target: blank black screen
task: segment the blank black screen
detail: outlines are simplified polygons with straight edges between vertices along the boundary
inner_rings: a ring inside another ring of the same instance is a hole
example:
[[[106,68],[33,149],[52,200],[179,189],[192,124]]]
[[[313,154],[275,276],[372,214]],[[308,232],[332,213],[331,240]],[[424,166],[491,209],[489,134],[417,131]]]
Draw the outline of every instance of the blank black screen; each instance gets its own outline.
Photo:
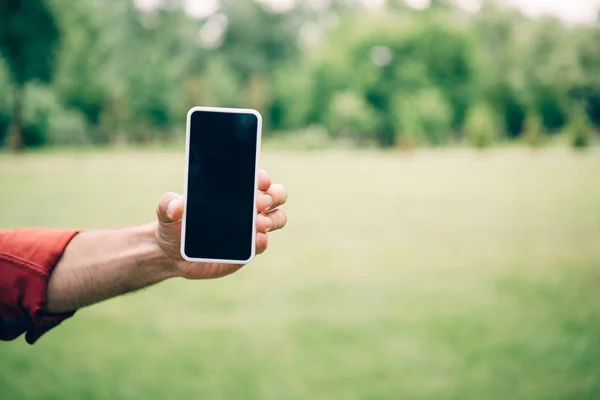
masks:
[[[191,116],[189,130],[189,157],[187,191],[186,226],[184,249],[187,256],[191,258],[201,258],[231,260],[247,260],[251,257],[253,228],[258,120],[257,115],[208,111],[194,111]]]

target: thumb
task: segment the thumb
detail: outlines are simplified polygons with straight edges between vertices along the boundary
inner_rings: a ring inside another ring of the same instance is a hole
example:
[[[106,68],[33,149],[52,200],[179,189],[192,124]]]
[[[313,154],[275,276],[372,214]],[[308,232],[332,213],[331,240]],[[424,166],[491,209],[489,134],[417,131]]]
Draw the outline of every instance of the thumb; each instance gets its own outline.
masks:
[[[179,194],[170,192],[164,194],[160,200],[158,204],[156,212],[158,220],[163,223],[167,223],[179,220],[182,216],[183,212],[183,196]]]

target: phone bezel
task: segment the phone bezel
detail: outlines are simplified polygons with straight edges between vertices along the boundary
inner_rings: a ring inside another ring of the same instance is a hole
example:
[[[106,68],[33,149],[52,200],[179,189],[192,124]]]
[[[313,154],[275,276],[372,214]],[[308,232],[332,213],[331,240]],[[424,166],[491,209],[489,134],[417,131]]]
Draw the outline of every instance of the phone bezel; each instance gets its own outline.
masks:
[[[219,263],[232,264],[246,264],[252,261],[256,255],[256,235],[257,201],[260,151],[261,151],[262,117],[258,111],[253,109],[212,107],[206,107],[198,106],[190,109],[187,114],[186,121],[185,175],[183,196],[184,202],[184,212],[182,217],[181,240],[180,252],[183,259],[189,262]],[[257,133],[256,148],[253,205],[252,228],[251,248],[250,257],[245,260],[219,259],[188,257],[185,252],[186,225],[187,207],[188,183],[190,140],[191,116],[195,111],[235,114],[251,114],[257,117]]]

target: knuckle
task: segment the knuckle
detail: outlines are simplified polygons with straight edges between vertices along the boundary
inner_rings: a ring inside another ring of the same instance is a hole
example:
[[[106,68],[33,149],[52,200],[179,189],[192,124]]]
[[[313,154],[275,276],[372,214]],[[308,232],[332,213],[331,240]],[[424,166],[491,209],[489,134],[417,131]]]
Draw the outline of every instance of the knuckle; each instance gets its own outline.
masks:
[[[272,220],[273,219],[274,220],[274,224],[273,224],[275,229],[279,229],[283,228],[286,224],[287,222],[287,218],[285,213],[281,210],[276,210],[273,214]]]

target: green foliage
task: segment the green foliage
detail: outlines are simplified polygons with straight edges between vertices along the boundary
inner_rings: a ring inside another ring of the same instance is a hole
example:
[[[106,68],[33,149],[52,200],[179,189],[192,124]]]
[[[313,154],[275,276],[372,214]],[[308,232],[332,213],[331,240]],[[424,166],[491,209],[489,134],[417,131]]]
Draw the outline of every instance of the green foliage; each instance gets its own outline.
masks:
[[[7,90],[11,85],[6,66],[1,57],[0,60],[0,89],[3,93],[0,97],[0,148],[3,145],[8,135],[11,122],[12,95],[10,97],[10,90]]]
[[[25,104],[24,115],[23,144],[27,147],[40,147],[46,145],[79,145],[88,143],[89,128],[84,116],[77,111],[66,109],[58,100],[55,92],[45,86],[32,84],[28,86],[25,94],[29,101]]]
[[[330,107],[327,113],[328,117],[328,126],[330,133],[333,137],[344,137],[355,138],[355,142],[367,141],[373,137],[378,124],[376,112],[372,108],[365,100],[355,93],[347,91],[335,94],[330,104]]]
[[[577,51],[567,30],[558,20],[551,18],[544,18],[532,22],[526,34],[523,45],[523,66],[524,74],[528,86],[529,98],[533,106],[533,110],[540,115],[542,127],[545,131],[550,133],[558,131],[564,127],[568,119],[568,107],[569,101],[568,94],[569,88],[574,86],[580,80],[580,72],[577,57]]]
[[[454,22],[437,18],[422,26],[421,31],[416,31],[409,45],[414,51],[411,55],[422,61],[427,71],[427,80],[435,86],[443,96],[451,110],[451,126],[455,129],[462,129],[466,116],[466,110],[470,107],[473,76],[474,72],[472,43],[468,33],[465,29]]]
[[[5,0],[0,3],[0,54],[6,60],[13,82],[20,87],[32,80],[37,80],[48,83],[52,78],[54,70],[54,62],[60,33],[57,26],[52,12],[44,0]]]
[[[575,50],[576,48],[581,73],[580,82],[570,91],[585,107],[589,121],[597,128],[600,128],[600,28],[596,27],[587,27],[580,29],[577,33]]]
[[[572,120],[567,129],[570,136],[570,143],[573,148],[578,149],[583,149],[588,147],[592,144],[593,136],[593,128],[588,121],[586,114],[582,111],[576,111],[573,115]]]
[[[406,138],[409,143],[420,144],[429,144],[435,146],[443,145],[448,139],[447,135],[451,128],[452,124],[452,110],[439,92],[434,89],[426,89],[413,95],[405,96],[401,94],[397,95],[394,101],[395,128],[401,137]]]
[[[272,100],[268,116],[271,122],[273,129],[284,130],[293,130],[303,128],[310,119],[310,114],[313,106],[312,101],[315,95],[315,84],[306,66],[289,65],[284,67],[277,69],[273,78]]]
[[[11,119],[10,114],[4,111],[5,110],[0,110],[0,147],[2,147],[7,136],[9,131]]]
[[[6,120],[18,127],[19,104],[28,99],[9,82],[26,84],[55,78],[49,88],[55,102],[56,122],[30,126],[35,143],[99,143],[165,141],[180,139],[187,109],[196,105],[257,108],[264,116],[265,138],[272,129],[281,135],[293,135],[317,124],[330,130],[337,137],[350,136],[362,146],[375,141],[381,147],[400,145],[440,145],[465,138],[476,147],[495,143],[497,135],[513,140],[527,134],[526,142],[538,145],[545,134],[563,130],[577,110],[584,111],[594,127],[600,127],[600,28],[596,26],[566,26],[554,18],[531,19],[495,1],[484,1],[480,13],[468,14],[445,0],[433,1],[428,9],[420,12],[407,6],[400,0],[389,0],[382,10],[365,9],[359,2],[338,0],[318,5],[301,1],[283,10],[259,1],[220,0],[217,13],[194,19],[184,11],[183,1],[163,1],[150,8],[137,8],[134,1],[6,0],[0,3],[0,55],[11,79],[0,78],[0,88],[7,94],[0,101],[0,141],[7,136]],[[65,118],[63,133],[57,140],[52,126],[61,126],[60,118]],[[535,125],[527,116],[539,115],[539,130]],[[569,106],[575,99],[579,105],[574,110]],[[62,46],[56,51],[59,35]]]
[[[25,104],[24,111],[24,121],[23,140],[26,147],[39,147],[50,143],[51,127],[51,119],[56,118],[61,106],[57,101],[55,93],[46,87],[32,84],[28,86],[25,94],[29,101]]]
[[[526,119],[525,130],[523,137],[524,142],[531,148],[536,148],[540,147],[544,144],[545,140],[545,136],[542,129],[542,121],[540,117],[536,114],[529,114]]]
[[[44,131],[38,131],[35,126],[25,126],[23,121],[24,93],[26,84],[31,81],[49,83],[54,75],[55,56],[60,34],[53,15],[44,0],[7,0],[0,2],[0,54],[6,62],[13,84],[13,104],[11,116],[12,142],[14,150],[20,150],[25,146],[40,146],[44,144]]]
[[[241,1],[224,0],[221,8],[226,18],[227,28],[223,34],[222,40],[218,53],[226,56],[231,67],[238,75],[241,80],[245,81],[255,74],[269,74],[274,66],[285,61],[290,61],[296,54],[295,28],[298,26],[291,20],[286,20],[294,15],[283,13],[271,12],[257,1]]]
[[[498,125],[495,119],[494,114],[488,107],[481,105],[474,108],[469,112],[465,129],[466,136],[470,145],[475,148],[480,149],[491,147],[498,139],[497,131],[498,129]]]
[[[39,147],[49,143],[50,120],[60,107],[60,105],[56,100],[56,96],[54,92],[42,86],[32,84],[28,86],[25,94],[28,100],[24,108],[24,123],[23,140],[26,147]]]
[[[87,145],[91,143],[91,137],[90,132],[93,128],[88,125],[87,120],[83,114],[75,110],[65,109],[61,109],[50,115],[48,130],[48,143],[53,145],[66,146]]]
[[[527,87],[527,80],[525,76],[525,65],[526,53],[523,49],[523,39],[532,35],[527,31],[531,23],[516,11],[505,9],[497,2],[484,0],[481,12],[474,18],[474,31],[478,45],[476,54],[477,74],[475,79],[480,89],[481,100],[490,105],[493,111],[498,117],[499,129],[503,131],[507,137],[513,139],[521,136],[524,130],[530,91]]]
[[[204,72],[202,76],[204,93],[206,104],[213,104],[217,106],[228,107],[236,107],[245,105],[243,99],[240,95],[242,85],[235,72],[223,57],[215,56],[207,60]]]
[[[395,135],[398,130],[397,110],[399,106],[397,99],[399,92],[404,97],[410,97],[405,108],[417,108],[420,115],[414,123],[415,134],[422,134],[426,142],[437,144],[443,143],[450,128],[460,129],[464,123],[465,113],[470,101],[473,68],[471,43],[464,29],[447,17],[434,16],[425,23],[420,18],[408,19],[400,23],[401,15],[385,14],[362,15],[358,18],[350,18],[318,49],[315,76],[316,83],[321,90],[315,92],[315,113],[317,122],[327,118],[323,115],[330,109],[321,105],[332,100],[333,94],[351,87],[357,92],[361,92],[379,116],[378,142],[382,146],[392,146],[395,142]],[[432,118],[426,118],[420,104],[428,104],[436,105],[443,104]],[[449,109],[451,121],[446,125],[446,113]],[[430,90],[432,86],[438,94],[431,95]],[[446,132],[440,132],[441,125],[447,128]]]
[[[55,87],[59,101],[67,107],[82,113],[92,127],[98,125],[105,106],[110,88],[106,78],[107,60],[107,52],[102,33],[102,18],[106,16],[101,12],[90,13],[83,1],[68,5],[64,0],[54,0],[58,12],[57,19],[63,32],[62,49],[59,59]]]
[[[127,102],[130,113],[129,125],[133,131],[134,141],[146,142],[156,138],[155,132],[166,132],[173,122],[173,112],[177,98],[169,96],[175,83],[169,76],[169,71],[162,68],[164,64],[158,56],[157,59],[150,61],[145,68],[130,76],[126,84]]]
[[[47,135],[48,132],[44,126],[33,123],[25,123],[23,127],[22,136],[23,143],[24,147],[31,148],[39,148],[44,146],[48,144]]]

